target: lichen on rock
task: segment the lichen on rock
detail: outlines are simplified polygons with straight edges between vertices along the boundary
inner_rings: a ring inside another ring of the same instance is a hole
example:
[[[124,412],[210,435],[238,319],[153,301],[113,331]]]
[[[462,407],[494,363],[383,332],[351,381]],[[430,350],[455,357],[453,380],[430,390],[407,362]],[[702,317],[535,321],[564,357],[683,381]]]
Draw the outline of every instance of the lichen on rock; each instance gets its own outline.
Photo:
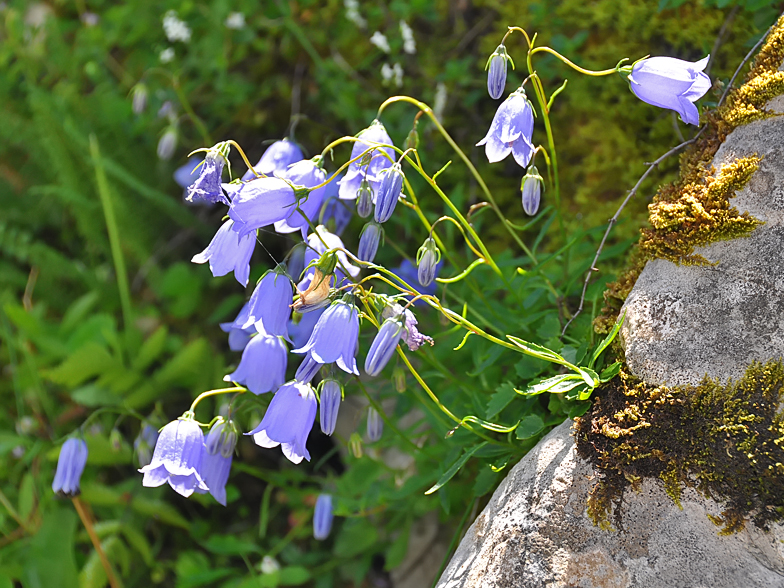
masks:
[[[739,381],[724,384],[706,377],[700,385],[678,387],[652,386],[623,370],[618,378],[600,388],[590,411],[576,420],[576,439],[578,455],[592,463],[600,472],[600,480],[590,491],[587,514],[598,524],[607,529],[612,523],[619,528],[623,527],[620,509],[625,492],[636,490],[643,478],[657,477],[662,480],[668,495],[678,504],[682,488],[691,487],[725,505],[721,517],[711,517],[725,535],[742,529],[747,518],[765,530],[770,523],[784,521],[784,415],[778,410],[784,400],[784,365],[781,361],[754,362]]]

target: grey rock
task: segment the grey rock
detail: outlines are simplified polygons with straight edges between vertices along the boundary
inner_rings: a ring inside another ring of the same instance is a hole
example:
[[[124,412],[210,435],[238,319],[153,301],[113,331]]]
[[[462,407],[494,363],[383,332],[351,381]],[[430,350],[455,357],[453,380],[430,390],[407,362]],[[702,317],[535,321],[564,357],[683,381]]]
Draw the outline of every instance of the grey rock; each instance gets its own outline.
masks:
[[[698,384],[706,374],[723,382],[740,378],[752,360],[765,361],[784,357],[784,142],[784,119],[777,117],[754,122],[732,131],[713,158],[713,165],[717,169],[740,158],[755,155],[763,157],[760,166],[744,189],[738,192],[731,202],[740,212],[746,211],[765,223],[744,238],[714,243],[697,249],[697,253],[718,264],[714,266],[682,266],[660,259],[649,262],[642,272],[624,306],[626,317],[620,336],[625,348],[626,360],[632,372],[650,383],[671,385]],[[784,112],[784,97],[779,97],[768,103],[771,110]]]
[[[585,513],[588,492],[596,480],[592,466],[577,456],[570,432],[571,420],[552,431],[513,468],[484,510],[470,527],[436,586],[443,588],[784,588],[784,528],[776,527],[766,534],[749,524],[746,530],[730,536],[719,536],[717,527],[706,516],[721,514],[721,506],[689,489],[683,492],[681,509],[668,497],[658,480],[645,480],[639,493],[629,492],[624,496],[622,529],[606,531],[595,526]]]

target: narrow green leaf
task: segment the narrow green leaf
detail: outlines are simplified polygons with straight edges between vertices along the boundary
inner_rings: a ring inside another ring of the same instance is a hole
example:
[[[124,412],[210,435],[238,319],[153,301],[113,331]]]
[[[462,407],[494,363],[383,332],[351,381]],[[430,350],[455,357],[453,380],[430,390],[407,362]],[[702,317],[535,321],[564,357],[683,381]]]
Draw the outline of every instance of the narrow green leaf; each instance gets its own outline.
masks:
[[[606,382],[611,380],[620,373],[621,366],[621,362],[616,362],[608,366],[599,375],[601,382]]]
[[[545,392],[556,393],[561,393],[569,391],[575,387],[584,383],[583,378],[575,374],[562,374],[550,377],[542,380],[536,381],[523,390],[516,390],[517,393],[526,396],[531,396],[540,394]]]
[[[605,338],[596,348],[588,365],[589,368],[593,368],[599,357],[615,338],[620,330],[625,318],[626,310],[619,318],[610,333]]]
[[[429,495],[435,492],[445,485],[465,464],[472,455],[479,449],[486,445],[488,442],[483,442],[465,451],[439,479],[437,483],[425,492],[425,495]]]

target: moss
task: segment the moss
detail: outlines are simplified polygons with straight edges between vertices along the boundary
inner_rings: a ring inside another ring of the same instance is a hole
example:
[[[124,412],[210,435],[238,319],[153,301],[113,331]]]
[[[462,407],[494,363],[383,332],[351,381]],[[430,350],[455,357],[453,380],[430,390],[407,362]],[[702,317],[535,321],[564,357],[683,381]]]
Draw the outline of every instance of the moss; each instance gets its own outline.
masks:
[[[660,187],[649,207],[650,227],[643,228],[629,268],[616,282],[608,284],[604,307],[593,323],[597,333],[607,333],[616,320],[618,313],[646,262],[656,258],[663,258],[681,264],[704,264],[708,261],[694,253],[694,248],[717,241],[738,238],[749,234],[760,222],[730,206],[729,198],[746,184],[759,165],[759,158],[751,157],[738,160],[716,172],[710,166],[715,154],[730,132],[737,127],[772,115],[763,107],[770,99],[784,93],[784,73],[777,70],[784,60],[784,16],[777,21],[755,59],[743,85],[731,91],[724,106],[703,116],[707,126],[698,139],[680,158],[680,176],[677,182]]]
[[[638,489],[644,477],[657,477],[663,481],[667,493],[678,506],[684,487],[693,487],[707,497],[723,502],[726,509],[713,521],[723,526],[722,533],[732,533],[742,529],[747,519],[762,528],[784,519],[784,418],[777,410],[784,399],[784,364],[779,360],[763,364],[754,362],[741,380],[724,385],[707,377],[700,385],[671,388],[648,385],[626,372],[599,390],[591,410],[576,420],[577,453],[598,468],[601,477],[589,496],[588,512],[595,523],[607,529],[612,516],[616,527],[621,528],[618,508],[626,491]]]

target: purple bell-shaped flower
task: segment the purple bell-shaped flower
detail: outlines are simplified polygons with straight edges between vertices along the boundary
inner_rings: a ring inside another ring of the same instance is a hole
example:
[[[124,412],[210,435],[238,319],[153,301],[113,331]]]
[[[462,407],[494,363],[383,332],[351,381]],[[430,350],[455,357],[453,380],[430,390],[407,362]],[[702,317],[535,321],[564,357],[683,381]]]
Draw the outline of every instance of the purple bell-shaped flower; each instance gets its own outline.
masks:
[[[391,218],[393,212],[402,193],[402,188],[404,179],[404,175],[401,167],[399,163],[395,163],[385,174],[379,188],[375,204],[374,220],[378,223],[383,223],[387,221]]]
[[[235,223],[233,229],[243,236],[253,232],[257,229],[273,224],[286,218],[294,211],[297,204],[298,195],[289,183],[282,179],[270,176],[252,180],[246,183],[238,183],[222,184],[224,188],[231,198],[231,203],[228,215]]]
[[[291,352],[296,353],[309,353],[315,361],[323,364],[335,362],[340,369],[352,374],[359,375],[355,357],[357,348],[359,329],[359,316],[357,308],[349,301],[350,295],[341,300],[335,301],[324,312],[319,319],[306,345]]]
[[[399,341],[404,332],[404,327],[400,318],[388,318],[383,323],[373,341],[366,357],[364,368],[366,373],[371,376],[375,376],[379,374],[390,360],[396,349]]]
[[[275,231],[282,234],[290,233],[300,230],[305,239],[311,223],[317,223],[322,206],[325,199],[327,185],[309,191],[308,196],[299,203],[299,209],[292,209],[289,215],[284,219],[274,223]],[[282,178],[289,180],[292,184],[309,188],[313,188],[323,183],[326,179],[326,173],[317,161],[310,160],[303,160],[296,163],[280,174]]]
[[[264,175],[268,176],[285,172],[290,165],[303,159],[304,156],[300,148],[293,142],[287,139],[284,139],[273,143],[267,148],[254,168],[259,175]],[[248,170],[242,177],[242,181],[250,181],[257,177],[252,170]]]
[[[324,379],[320,385],[320,424],[322,432],[330,436],[334,433],[342,397],[342,387],[335,379]]]
[[[358,259],[368,262],[373,262],[379,246],[380,241],[383,236],[383,229],[381,225],[372,221],[365,225],[362,231],[357,251],[357,255]]]
[[[291,313],[291,305],[293,297],[293,289],[289,279],[281,269],[265,273],[250,298],[248,305],[248,315],[239,327],[244,328],[255,325],[256,330],[271,335],[282,336],[288,339],[288,323]]]
[[[394,151],[389,147],[378,147],[364,157],[352,162],[349,166],[345,176],[340,181],[340,187],[339,194],[340,198],[350,200],[357,198],[358,192],[363,179],[367,179],[373,193],[377,193],[382,179],[382,172],[392,166]],[[392,142],[383,124],[375,119],[372,124],[357,135],[358,141],[354,142],[351,155],[352,160],[359,157],[376,143],[392,146]]]
[[[190,202],[200,202],[212,204],[222,202],[228,205],[229,201],[225,197],[221,188],[221,178],[224,166],[226,161],[223,154],[217,149],[211,149],[206,155],[200,170],[198,178],[191,184],[187,188],[186,200]]]
[[[52,485],[52,491],[61,496],[68,497],[74,497],[80,495],[80,480],[88,458],[88,449],[84,440],[75,438],[70,438],[64,442],[61,449],[57,464],[55,476]]]
[[[489,95],[494,99],[500,98],[504,91],[506,82],[507,72],[507,61],[512,61],[507,53],[504,45],[500,44],[488,60],[486,68],[488,71],[488,77],[487,84]]]
[[[534,115],[532,107],[522,87],[513,93],[499,106],[486,136],[476,146],[485,146],[485,151],[489,162],[494,163],[502,160],[512,153],[515,160],[521,167],[526,168],[530,161],[534,151],[531,141],[534,123]]]
[[[259,332],[246,346],[237,369],[232,373],[225,376],[224,381],[241,383],[256,395],[276,390],[285,380],[285,373],[287,365],[287,348],[280,337]]]
[[[205,440],[205,449],[200,470],[202,477],[209,488],[210,493],[221,505],[226,506],[226,486],[238,437],[238,431],[233,421],[220,419],[212,426]],[[204,489],[196,488],[197,492],[204,493]]]
[[[207,262],[214,277],[223,276],[233,271],[236,279],[242,286],[247,286],[250,269],[250,260],[255,247],[255,235],[250,234],[240,237],[233,229],[234,222],[228,219],[217,232],[206,249],[192,258],[193,263],[203,264]]]
[[[332,527],[333,519],[333,507],[331,494],[320,494],[317,499],[314,511],[313,524],[313,535],[316,540],[325,540],[329,535]]]

